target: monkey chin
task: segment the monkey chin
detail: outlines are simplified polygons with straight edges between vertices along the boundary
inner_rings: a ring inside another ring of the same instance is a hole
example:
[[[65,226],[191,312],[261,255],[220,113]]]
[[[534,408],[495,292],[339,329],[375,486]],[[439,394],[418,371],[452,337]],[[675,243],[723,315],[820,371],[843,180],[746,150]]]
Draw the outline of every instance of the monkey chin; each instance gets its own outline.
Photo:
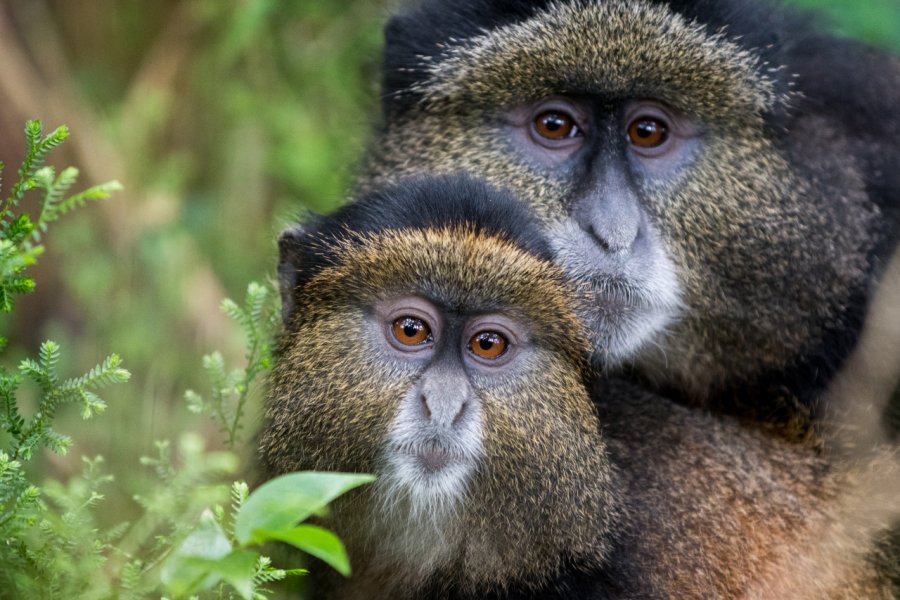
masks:
[[[614,367],[630,359],[660,338],[682,311],[682,295],[675,268],[654,231],[645,224],[632,250],[620,253],[612,253],[604,250],[593,236],[570,218],[552,226],[550,235],[556,262],[561,265],[576,284],[577,312],[587,328],[593,346],[592,363],[605,368]]]
[[[442,520],[455,514],[458,503],[465,497],[468,484],[484,454],[481,431],[480,412],[476,409],[465,419],[452,428],[434,426],[417,417],[414,410],[402,410],[391,427],[382,455],[378,494],[387,513],[414,520],[424,518]],[[398,510],[404,515],[396,514]]]

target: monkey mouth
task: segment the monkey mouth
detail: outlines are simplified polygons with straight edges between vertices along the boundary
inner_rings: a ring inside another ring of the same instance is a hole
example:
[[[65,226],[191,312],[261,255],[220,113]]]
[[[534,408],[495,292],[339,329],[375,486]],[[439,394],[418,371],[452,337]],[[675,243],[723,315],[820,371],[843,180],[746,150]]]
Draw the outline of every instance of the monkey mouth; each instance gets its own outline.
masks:
[[[448,446],[437,440],[431,440],[416,444],[404,444],[395,446],[395,452],[412,458],[425,474],[436,474],[454,463],[463,462],[465,458],[462,453]]]
[[[447,466],[451,459],[451,455],[443,450],[435,449],[425,449],[417,457],[425,472],[437,472]]]
[[[421,422],[421,418],[407,418],[402,411],[390,433],[384,448],[382,482],[388,496],[409,497],[415,506],[426,507],[457,499],[464,494],[471,475],[476,468],[484,451],[481,440],[480,425],[477,412],[472,413],[475,418],[467,420],[451,432],[442,428],[436,430]]]

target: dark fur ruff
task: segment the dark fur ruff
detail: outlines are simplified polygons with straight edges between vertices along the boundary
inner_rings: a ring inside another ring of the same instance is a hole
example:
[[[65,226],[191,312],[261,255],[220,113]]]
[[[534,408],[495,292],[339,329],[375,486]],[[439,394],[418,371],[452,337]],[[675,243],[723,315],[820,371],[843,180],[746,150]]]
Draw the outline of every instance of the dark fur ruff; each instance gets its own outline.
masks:
[[[688,310],[672,328],[637,353],[634,376],[673,397],[785,427],[802,436],[822,393],[855,345],[882,260],[896,245],[900,188],[900,64],[897,59],[854,42],[822,34],[813,18],[793,15],[763,1],[731,0],[605,0],[599,1],[428,0],[395,16],[387,25],[383,81],[384,119],[359,187],[364,191],[408,175],[461,170],[508,188],[531,204],[546,223],[561,217],[577,185],[532,168],[509,152],[498,113],[515,105],[555,94],[600,98],[613,104],[627,98],[653,98],[676,107],[704,126],[703,149],[687,175],[663,189],[643,193],[644,206],[674,260]],[[592,14],[598,22],[584,25]]]
[[[550,251],[536,220],[511,194],[495,190],[483,182],[465,177],[444,176],[409,180],[399,187],[377,191],[357,202],[344,206],[331,215],[317,216],[300,228],[288,230],[279,243],[281,261],[279,265],[280,289],[285,290],[298,290],[325,267],[334,265],[340,247],[336,242],[351,232],[358,235],[370,235],[390,230],[472,226],[476,233],[505,237],[510,230],[518,233],[514,243],[530,254],[549,260]],[[292,297],[283,297],[284,311],[289,314],[293,305]],[[433,202],[421,202],[421,198],[432,198]]]

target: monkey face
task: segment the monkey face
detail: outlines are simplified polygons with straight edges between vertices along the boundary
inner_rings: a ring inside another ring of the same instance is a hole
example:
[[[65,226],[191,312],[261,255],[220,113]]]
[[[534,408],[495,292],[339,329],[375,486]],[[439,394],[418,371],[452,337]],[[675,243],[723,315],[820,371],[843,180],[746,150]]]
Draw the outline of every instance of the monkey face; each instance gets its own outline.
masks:
[[[484,457],[483,404],[499,381],[521,372],[532,350],[528,332],[518,321],[501,314],[454,314],[422,297],[388,297],[376,304],[369,326],[375,339],[381,334],[386,343],[382,349],[388,362],[410,363],[416,366],[416,378],[400,402],[390,427],[384,453],[387,486],[394,489],[385,491],[386,496],[409,496],[411,509],[434,515],[453,508],[464,494],[470,478]]]
[[[505,240],[464,228],[352,233],[328,243],[337,250],[330,264],[295,293],[298,303],[284,337],[273,381],[267,426],[260,443],[263,459],[278,472],[302,468],[376,473],[379,479],[369,491],[335,509],[334,525],[355,549],[376,547],[380,562],[404,562],[404,572],[433,573],[458,555],[482,557],[464,569],[474,584],[517,576],[563,555],[601,557],[608,543],[604,534],[615,510],[609,467],[596,416],[584,386],[586,344],[571,305],[572,292],[555,266],[532,256]],[[552,543],[534,545],[534,523],[541,523]],[[521,498],[534,499],[523,508]]]
[[[529,202],[542,219],[560,265],[592,290],[579,311],[591,330],[596,359],[607,364],[633,363],[649,376],[704,398],[713,384],[732,385],[785,367],[823,343],[825,337],[852,325],[842,314],[864,288],[879,210],[865,192],[861,164],[841,126],[820,117],[791,112],[790,82],[779,79],[779,64],[765,64],[761,49],[747,48],[655,1],[609,0],[598,2],[554,3],[496,27],[463,37],[434,26],[436,52],[421,56],[429,12],[397,17],[388,25],[385,76],[386,118],[362,187],[423,172],[468,172],[512,191]]]

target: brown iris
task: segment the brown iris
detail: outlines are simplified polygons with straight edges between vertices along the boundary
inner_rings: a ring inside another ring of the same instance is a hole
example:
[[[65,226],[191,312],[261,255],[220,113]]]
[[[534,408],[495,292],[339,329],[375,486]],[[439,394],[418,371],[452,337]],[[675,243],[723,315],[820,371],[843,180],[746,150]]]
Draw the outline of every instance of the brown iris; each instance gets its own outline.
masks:
[[[668,127],[665,122],[653,117],[644,116],[637,118],[630,123],[628,127],[628,134],[630,142],[636,146],[644,148],[653,148],[661,145],[668,139]]]
[[[396,340],[402,344],[410,346],[423,344],[431,339],[431,331],[428,325],[422,319],[407,316],[398,318],[392,325],[392,332]]]
[[[554,111],[548,111],[542,113],[535,117],[534,124],[536,130],[539,135],[547,139],[556,140],[566,139],[574,136],[578,130],[573,118],[566,113]]]
[[[500,357],[506,352],[508,345],[506,338],[497,332],[491,331],[483,331],[475,334],[470,340],[468,348],[472,353],[481,358],[486,359],[495,359]]]

